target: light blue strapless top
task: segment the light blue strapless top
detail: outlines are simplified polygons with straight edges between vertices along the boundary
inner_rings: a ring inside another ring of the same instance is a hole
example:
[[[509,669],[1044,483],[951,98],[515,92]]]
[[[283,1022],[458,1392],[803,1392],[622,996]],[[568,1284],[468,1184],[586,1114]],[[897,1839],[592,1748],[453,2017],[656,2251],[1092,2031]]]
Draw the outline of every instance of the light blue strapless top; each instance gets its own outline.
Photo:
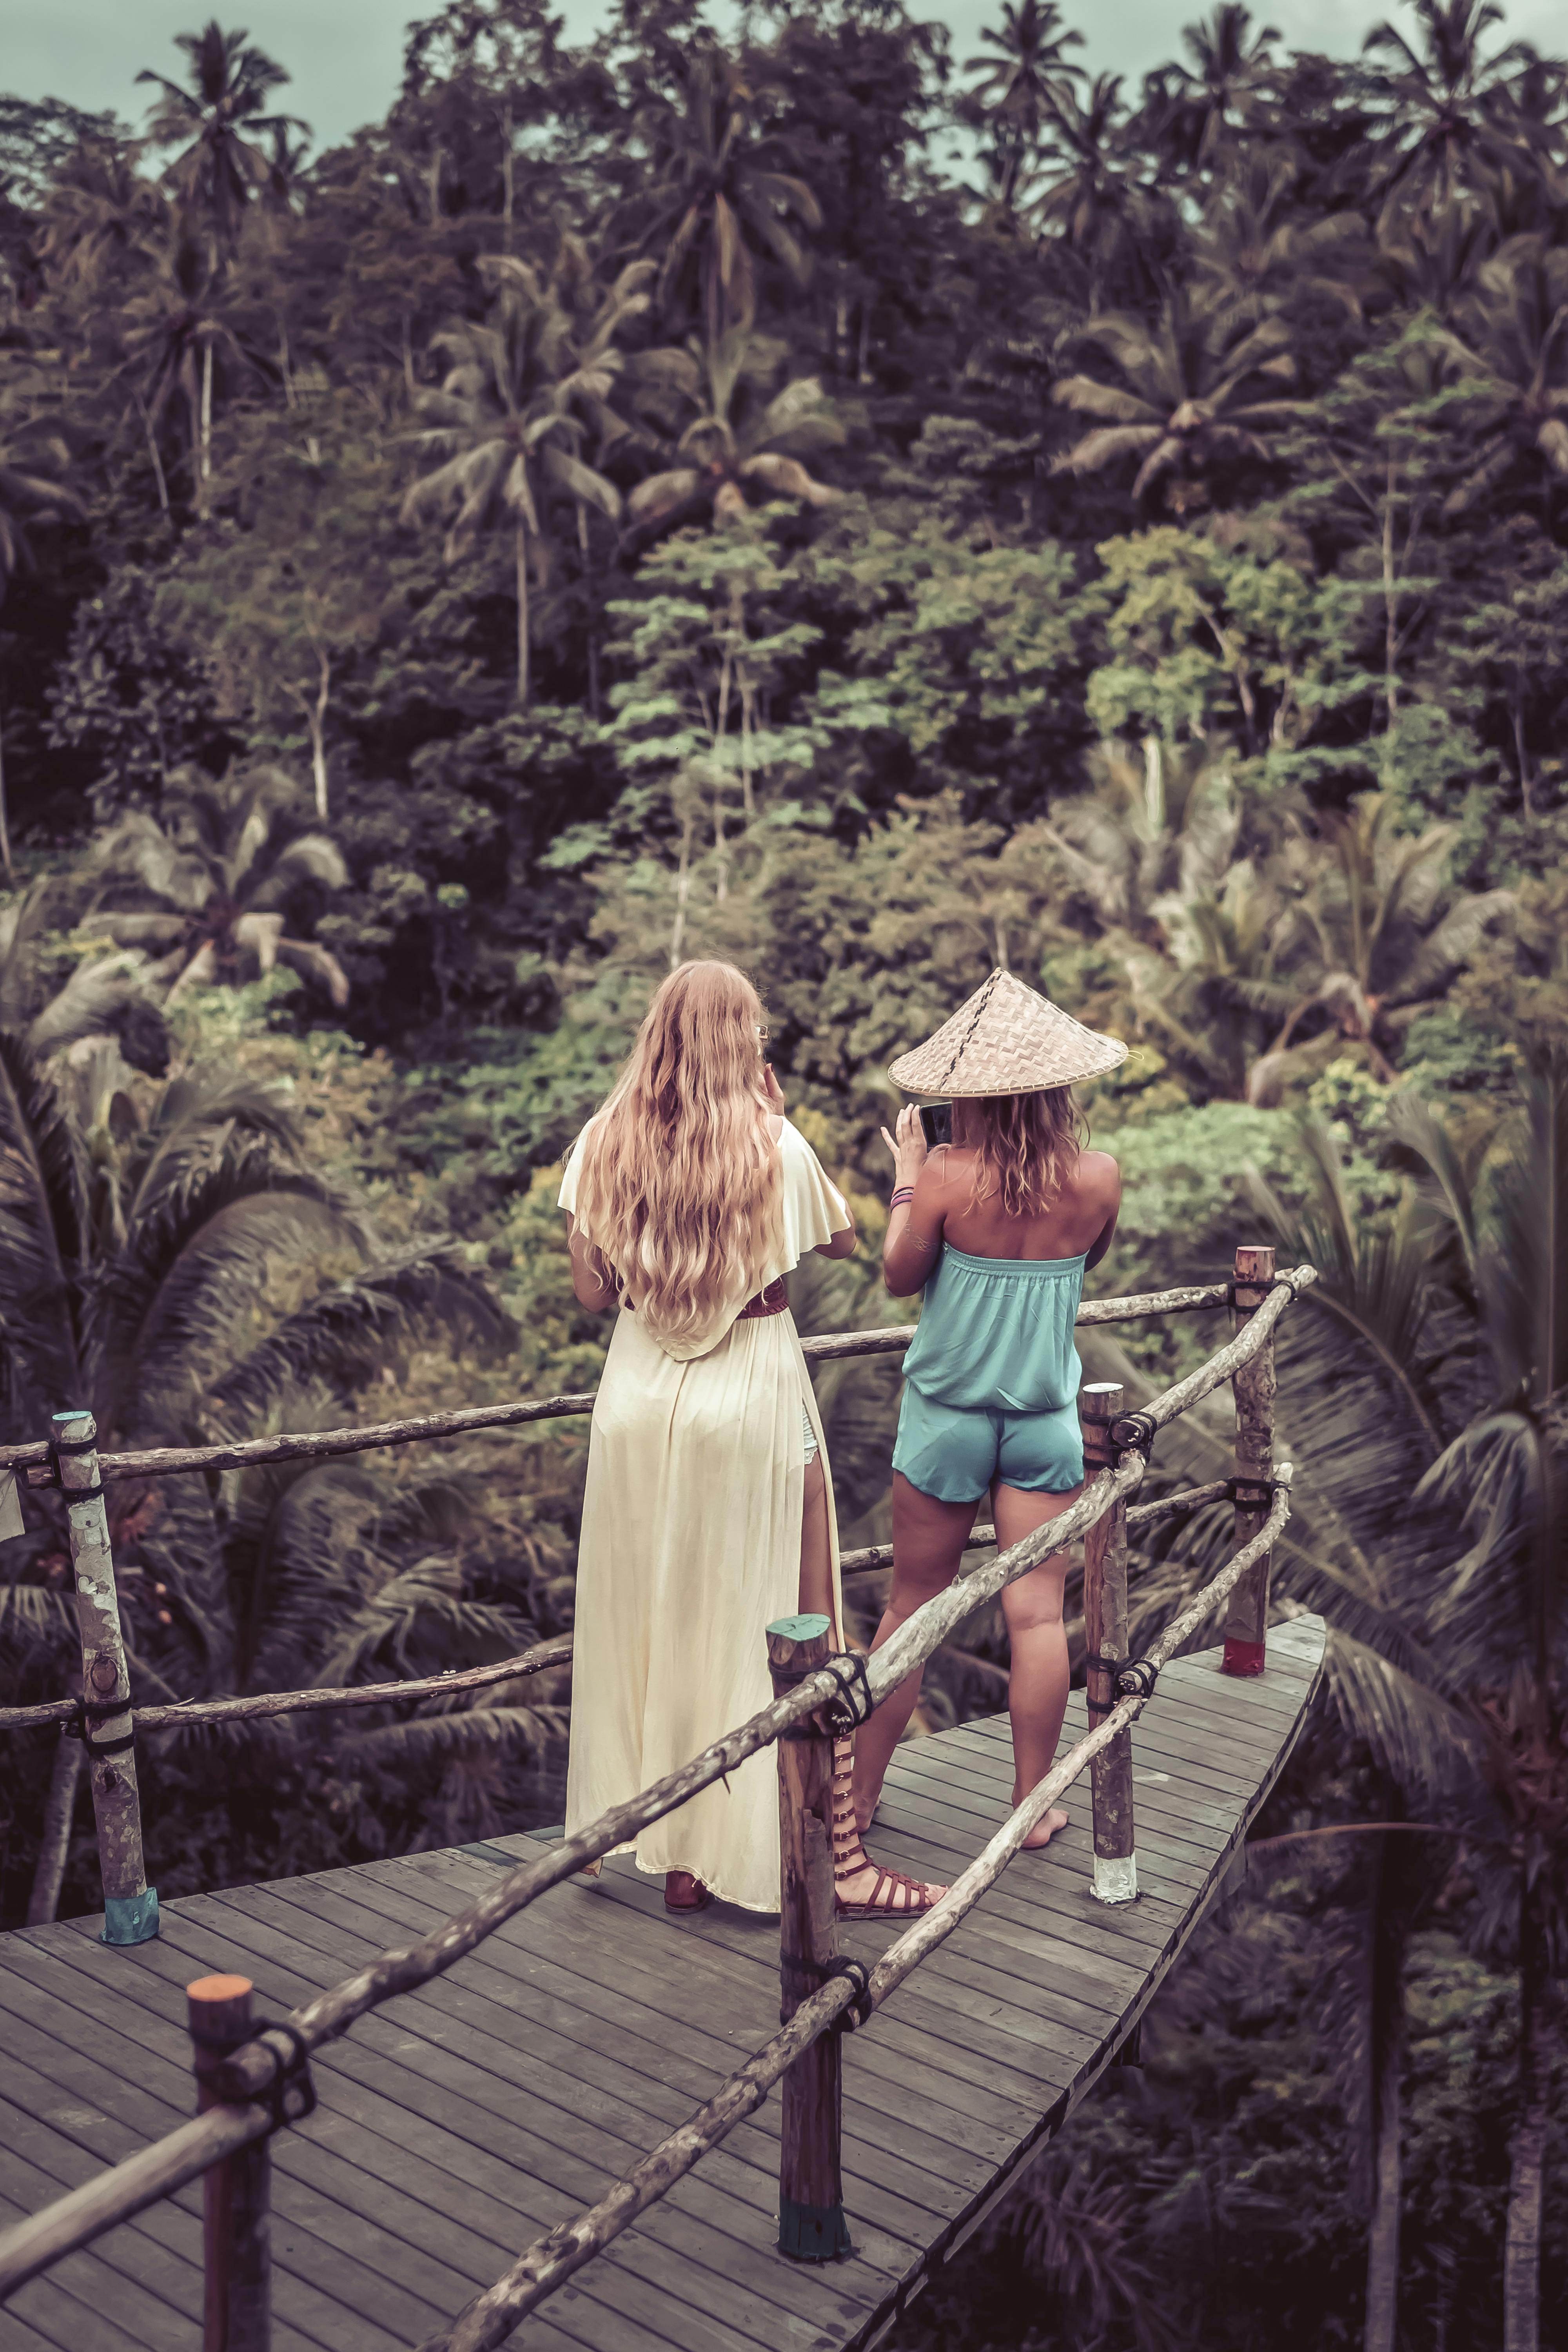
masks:
[[[926,1284],[921,1320],[905,1357],[904,1377],[931,1402],[957,1408],[996,1408],[1022,1412],[1057,1411],[1076,1400],[1082,1372],[1073,1333],[1086,1262],[1084,1255],[1053,1260],[1002,1260],[971,1255],[946,1244]]]

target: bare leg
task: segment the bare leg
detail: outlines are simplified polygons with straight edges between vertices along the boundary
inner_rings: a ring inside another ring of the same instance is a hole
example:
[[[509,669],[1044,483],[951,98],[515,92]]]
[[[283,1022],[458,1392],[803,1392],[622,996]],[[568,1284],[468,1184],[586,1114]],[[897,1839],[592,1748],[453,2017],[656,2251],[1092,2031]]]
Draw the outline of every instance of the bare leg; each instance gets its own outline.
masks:
[[[841,1638],[833,1604],[833,1589],[826,1480],[820,1454],[805,1466],[798,1605],[801,1614],[816,1613],[826,1617],[834,1627],[836,1640]]]
[[[1069,1687],[1069,1661],[1062,1618],[1067,1554],[1054,1555],[1005,1589],[1002,1596],[1011,1650],[1009,1703],[1016,1765],[1015,1806],[1047,1775],[1055,1761]],[[998,1546],[1005,1549],[1059,1515],[1081,1494],[1081,1486],[1063,1494],[1026,1492],[998,1484],[993,1492]],[[1024,1843],[1026,1848],[1040,1848],[1068,1822],[1065,1811],[1049,1809]]]
[[[892,1479],[894,1562],[892,1591],[871,1648],[875,1651],[924,1602],[950,1584],[957,1571],[980,1499],[969,1504],[947,1504],[922,1493],[896,1471]],[[870,1822],[890,1759],[910,1720],[920,1693],[922,1674],[917,1669],[883,1703],[856,1734],[855,1797],[857,1820],[863,1830]]]

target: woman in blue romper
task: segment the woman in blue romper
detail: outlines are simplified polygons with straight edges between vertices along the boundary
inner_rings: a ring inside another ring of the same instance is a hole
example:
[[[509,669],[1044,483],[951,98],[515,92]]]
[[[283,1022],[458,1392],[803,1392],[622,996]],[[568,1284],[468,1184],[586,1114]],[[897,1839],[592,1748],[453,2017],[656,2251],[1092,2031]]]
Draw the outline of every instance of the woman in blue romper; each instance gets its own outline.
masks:
[[[895,1297],[924,1292],[921,1321],[905,1360],[905,1385],[893,1461],[893,1584],[875,1647],[924,1601],[952,1583],[981,1504],[989,1496],[999,1546],[1010,1546],[1062,1512],[1081,1492],[1084,1462],[1077,1400],[1081,1369],[1073,1339],[1083,1275],[1108,1252],[1120,1207],[1120,1171],[1109,1154],[1086,1150],[1070,1087],[1124,1060],[1126,1045],[1090,1031],[1001,970],[923,1046],[892,1065],[889,1075],[904,1090],[952,1100],[952,1144],[928,1151],[918,1110],[906,1108],[887,1140],[897,1162],[893,1204],[884,1248],[885,1286]],[[1010,1703],[1017,1802],[1053,1765],[1070,1680],[1062,1615],[1065,1552],[1016,1580],[1002,1595],[1011,1646]],[[854,1804],[861,1828],[869,1823],[889,1761],[919,1696],[920,1674],[912,1675],[857,1734]],[[1068,1817],[1051,1810],[1026,1843],[1042,1846]]]

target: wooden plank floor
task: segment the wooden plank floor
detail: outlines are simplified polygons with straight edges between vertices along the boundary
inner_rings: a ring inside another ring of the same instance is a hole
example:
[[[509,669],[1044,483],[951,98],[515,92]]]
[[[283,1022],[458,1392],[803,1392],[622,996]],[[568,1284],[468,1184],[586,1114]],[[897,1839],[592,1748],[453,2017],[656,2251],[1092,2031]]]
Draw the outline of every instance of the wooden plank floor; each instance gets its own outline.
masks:
[[[1170,1666],[1134,1735],[1141,1899],[1109,1910],[1089,1896],[1088,1781],[1070,1792],[1071,1831],[1011,1866],[1002,1885],[846,2050],[845,2174],[855,2253],[826,2269],[788,2264],[775,2253],[777,2098],[517,2333],[523,2351],[840,2352],[871,2345],[1070,2112],[1126,2037],[1214,1890],[1288,1753],[1321,1666],[1322,1625],[1304,1617],[1269,1635],[1268,1677],[1247,1684],[1221,1677],[1215,1651]],[[597,1884],[556,1887],[435,1985],[391,2003],[316,2056],[319,2112],[274,2143],[274,2343],[278,2352],[400,2352],[433,2332],[534,2237],[583,2207],[692,2109],[777,2023],[776,1925],[719,1906],[691,1920],[667,1919],[658,1885],[619,1860]],[[229,1969],[253,1978],[264,2013],[279,2014],[469,1900],[534,1842],[520,1837],[169,1903],[157,1942],[110,1952],[89,1919],[0,1937],[0,2221],[28,2212],[171,2127],[192,2110],[182,1987],[197,1974]],[[33,2281],[0,2314],[0,2352],[195,2352],[200,2342],[199,2186]],[[993,1832],[1008,1806],[1012,1759],[1005,1718],[989,1718],[900,1749],[872,1843],[881,1857],[924,1878],[952,1878]],[[890,1940],[888,1927],[855,1925],[845,1946],[868,1958]],[[1064,1742],[1084,1729],[1080,1693],[1070,1704]]]

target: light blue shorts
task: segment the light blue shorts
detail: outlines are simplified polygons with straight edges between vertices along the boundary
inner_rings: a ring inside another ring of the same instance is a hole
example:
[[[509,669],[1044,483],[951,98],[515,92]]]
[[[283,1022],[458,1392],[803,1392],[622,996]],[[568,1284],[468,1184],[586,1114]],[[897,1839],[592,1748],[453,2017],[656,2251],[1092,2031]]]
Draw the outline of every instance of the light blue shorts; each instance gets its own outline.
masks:
[[[1065,1493],[1081,1484],[1084,1473],[1081,1427],[1076,1401],[1058,1408],[1030,1412],[994,1408],[958,1408],[931,1402],[911,1384],[905,1383],[891,1465],[921,1492],[942,1502],[966,1503],[979,1499],[996,1480],[1024,1492]]]

